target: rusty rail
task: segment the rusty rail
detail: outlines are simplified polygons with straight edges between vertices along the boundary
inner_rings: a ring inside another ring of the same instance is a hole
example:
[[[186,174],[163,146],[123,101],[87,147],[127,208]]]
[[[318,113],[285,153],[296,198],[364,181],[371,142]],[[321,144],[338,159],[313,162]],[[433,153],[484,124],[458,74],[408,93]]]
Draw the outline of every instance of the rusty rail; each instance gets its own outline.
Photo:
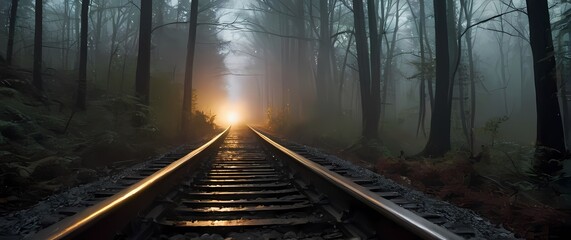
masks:
[[[63,220],[42,230],[30,238],[35,239],[111,239],[144,209],[151,205],[157,197],[168,192],[174,186],[188,173],[195,167],[196,159],[202,157],[219,144],[224,137],[229,131],[229,127],[205,144],[199,147],[171,164],[107,199],[92,206],[77,214]]]
[[[381,235],[404,239],[463,239],[463,238],[409,211],[340,175],[280,145],[252,127],[249,127],[270,147],[277,151],[283,160],[291,160],[286,162],[294,173],[296,177],[300,177],[306,182],[310,183],[322,193],[327,195],[332,204],[339,209],[348,210],[355,216],[353,220],[358,221],[360,226],[365,226]]]

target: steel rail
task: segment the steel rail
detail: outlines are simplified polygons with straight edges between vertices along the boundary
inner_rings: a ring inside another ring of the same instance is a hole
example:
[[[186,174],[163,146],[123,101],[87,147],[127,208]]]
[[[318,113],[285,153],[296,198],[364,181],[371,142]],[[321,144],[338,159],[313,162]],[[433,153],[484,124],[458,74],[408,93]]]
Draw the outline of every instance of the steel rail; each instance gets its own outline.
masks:
[[[329,191],[334,196],[328,196],[331,201],[343,201],[341,196],[336,194],[340,190],[354,198],[348,203],[343,203],[344,206],[350,208],[356,208],[355,203],[363,203],[369,208],[361,209],[361,216],[368,217],[372,219],[382,219],[382,217],[394,223],[394,227],[382,227],[381,234],[388,231],[407,238],[412,237],[416,237],[424,239],[465,239],[407,210],[346,178],[286,148],[250,126],[250,129],[256,133],[267,144],[308,169],[313,173],[318,175],[321,179],[316,179],[312,176],[307,177],[316,185],[324,180],[329,183],[334,185],[333,188],[339,188]],[[329,186],[320,185],[318,190],[322,191],[333,186]],[[376,226],[382,226],[382,224],[372,224]],[[409,231],[409,233],[401,233],[404,231]],[[373,216],[376,214],[381,216]]]
[[[208,142],[160,170],[112,196],[78,213],[44,229],[35,234],[31,239],[111,239],[141,212],[153,203],[157,197],[165,193],[179,182],[178,181],[192,169],[190,166],[197,162],[195,159],[201,157],[214,147],[218,145],[224,137],[229,132],[230,126],[223,131]]]

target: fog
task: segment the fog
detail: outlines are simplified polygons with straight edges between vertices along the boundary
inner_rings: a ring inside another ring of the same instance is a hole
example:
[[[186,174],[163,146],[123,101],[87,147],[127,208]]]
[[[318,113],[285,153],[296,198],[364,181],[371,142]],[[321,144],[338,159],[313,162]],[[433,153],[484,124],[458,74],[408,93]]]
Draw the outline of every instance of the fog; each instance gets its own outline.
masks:
[[[315,1],[311,7],[314,20],[309,25],[305,36],[296,35],[293,5],[281,4],[270,1],[229,1],[221,15],[221,21],[235,23],[218,35],[223,39],[230,41],[229,52],[225,57],[225,63],[230,72],[241,76],[226,76],[229,94],[247,103],[249,118],[261,122],[268,122],[268,109],[277,118],[287,118],[291,125],[307,122],[317,110],[310,107],[316,103],[316,81],[319,52],[319,9]],[[532,57],[529,42],[527,16],[520,10],[525,8],[525,1],[504,1],[476,0],[467,2],[472,5],[471,24],[478,24],[471,28],[476,85],[475,127],[479,146],[490,141],[484,129],[486,122],[506,116],[508,120],[501,124],[500,136],[506,140],[524,144],[533,144],[535,140],[535,110]],[[413,13],[418,17],[418,1],[395,1],[384,1],[384,10],[387,17],[384,22],[382,38],[382,88],[388,87],[381,120],[381,132],[397,132],[405,136],[420,139],[417,145],[409,147],[408,151],[420,151],[426,136],[421,133],[416,136],[419,104],[419,90],[418,67],[414,64],[419,58],[418,32]],[[342,71],[349,35],[343,32],[353,29],[349,1],[335,1],[330,7],[331,35],[336,35],[332,40],[332,79],[323,80],[324,84],[337,89],[341,83],[340,78],[344,78],[340,98],[342,115],[330,120],[342,123],[350,122],[356,133],[361,120],[358,96],[359,92],[355,49],[350,46],[347,61],[347,68]],[[456,80],[452,119],[453,137],[458,145],[463,145],[458,104],[458,81],[467,81],[466,41],[463,37],[462,56]],[[426,31],[429,48],[434,49],[434,25],[431,1],[426,4]],[[553,24],[561,19],[561,14],[569,8],[568,4],[552,1],[550,5],[551,20]],[[300,65],[298,57],[294,51],[301,37],[307,38],[306,62]],[[465,14],[459,14],[460,6],[457,2],[455,14],[458,32],[463,31],[467,25]],[[294,78],[303,74],[309,83],[300,83]],[[298,113],[292,113],[295,104],[307,108]],[[427,129],[431,113],[428,109],[424,124]],[[556,50],[563,51],[564,46],[557,46]],[[554,29],[554,37],[560,33]],[[467,82],[463,82],[465,88],[469,87]],[[295,99],[304,99],[302,104]],[[473,99],[466,99],[467,105]],[[329,93],[338,95],[336,90]],[[557,57],[565,53],[559,51]],[[477,23],[489,19],[485,23]],[[344,76],[339,76],[344,71]]]
[[[56,192],[93,181],[179,146],[198,146],[230,126],[248,124],[270,134],[336,154],[405,185],[489,214],[498,225],[511,221],[518,222],[512,229],[529,235],[526,219],[532,218],[547,226],[560,215],[535,208],[546,206],[569,209],[570,179],[571,106],[568,95],[571,73],[571,2],[564,0],[326,0],[315,1],[289,0],[165,0],[0,0],[0,201],[20,210]],[[494,208],[502,208],[502,216],[498,218]],[[537,212],[546,213],[546,218],[535,217]]]
[[[240,112],[242,120],[247,122],[268,123],[270,116],[274,119],[287,118],[288,125],[305,124],[320,118],[319,89],[323,88],[326,96],[331,96],[328,112],[338,112],[334,120],[348,125],[358,135],[361,115],[355,41],[352,35],[353,24],[351,1],[332,1],[329,5],[330,60],[325,75],[318,72],[321,32],[318,2],[304,3],[301,10],[305,12],[303,32],[299,32],[297,4],[268,1],[232,1],[202,1],[199,17],[194,85],[196,92],[196,109],[218,116],[217,123],[222,124],[228,112]],[[467,98],[465,104],[476,101],[474,129],[481,129],[488,121],[505,116],[509,118],[501,127],[501,138],[523,144],[533,144],[535,137],[535,110],[532,57],[529,42],[529,26],[523,1],[470,0],[464,3],[470,7],[472,49],[476,83],[475,99]],[[391,0],[380,2],[378,15],[381,26],[381,79],[382,103],[381,132],[397,131],[423,142],[429,129],[430,108],[426,108],[421,132],[417,126],[420,97],[418,25],[419,0]],[[89,82],[109,95],[129,94],[133,85],[133,70],[136,60],[138,5],[132,2],[96,0],[92,2],[89,44]],[[182,92],[173,90],[180,88],[184,78],[189,9],[189,3],[176,1],[154,4],[152,47],[152,106],[158,116],[157,120],[165,128],[174,131]],[[44,68],[72,72],[77,66],[78,3],[73,1],[55,0],[46,3],[44,22]],[[22,66],[31,65],[33,30],[33,5],[33,1],[21,1],[17,27],[14,62]],[[452,121],[453,138],[462,139],[459,106],[459,85],[468,90],[467,75],[468,59],[465,34],[462,39],[462,54],[455,81]],[[432,4],[429,0],[425,5],[425,52],[431,56],[434,51],[434,21]],[[563,58],[567,36],[558,28],[553,28],[554,39],[560,71],[565,63]],[[456,24],[449,29],[461,34],[469,24],[459,2],[455,2],[454,17],[449,17]],[[569,7],[567,3],[549,1],[552,25],[558,23]],[[0,43],[6,45],[7,28],[2,28]],[[4,0],[2,10],[9,16],[9,1]],[[479,142],[487,142],[485,134],[478,133]],[[1,25],[8,26],[8,18],[1,18]],[[458,41],[452,34],[449,40]],[[457,48],[455,42],[450,48]]]

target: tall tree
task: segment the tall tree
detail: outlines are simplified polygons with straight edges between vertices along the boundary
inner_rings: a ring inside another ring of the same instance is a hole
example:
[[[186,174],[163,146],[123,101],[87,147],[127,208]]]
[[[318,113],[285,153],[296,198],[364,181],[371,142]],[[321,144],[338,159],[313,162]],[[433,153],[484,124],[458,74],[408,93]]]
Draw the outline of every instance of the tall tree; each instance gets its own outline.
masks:
[[[6,55],[6,59],[8,64],[11,64],[12,62],[13,48],[15,32],[15,28],[17,17],[18,4],[19,0],[12,0],[10,13],[8,39]]]
[[[188,134],[190,122],[192,114],[192,86],[193,74],[194,56],[196,41],[196,34],[198,11],[198,0],[192,0],[191,4],[190,15],[188,41],[187,45],[186,68],[185,73],[184,90],[182,110],[182,122],[181,120],[182,132],[184,134]]]
[[[473,52],[473,44],[472,29],[466,29],[466,39],[468,60],[468,64],[470,91],[470,106],[469,111],[470,119],[469,121],[465,119],[462,124],[465,132],[467,130],[468,141],[470,148],[470,153],[473,154],[475,141],[474,129],[476,109],[475,78],[475,66]],[[463,10],[466,20],[466,26],[471,26],[474,13],[474,0],[460,0],[461,7],[461,11]],[[463,109],[464,104],[463,96],[460,96],[460,104]],[[461,113],[463,117],[465,112],[462,108]]]
[[[310,108],[303,105],[310,102],[307,96],[308,87],[305,86],[310,83],[310,79],[307,73],[311,71],[311,66],[309,60],[309,56],[307,52],[308,46],[306,39],[297,39],[298,43],[297,48],[297,64],[297,86],[296,90],[299,95],[300,96],[293,99],[293,105],[297,105],[297,109],[298,111],[293,114],[298,114],[300,120],[304,115],[310,113],[306,110]],[[295,24],[298,37],[302,38],[306,38],[306,26],[305,11],[304,7],[305,3],[302,1],[295,1],[296,16],[295,20]]]
[[[42,46],[43,40],[42,42],[43,33],[42,35],[43,23],[42,19],[43,17],[43,0],[35,0],[35,21],[34,48],[33,71],[33,83],[35,87],[41,90],[43,89],[42,82]]]
[[[371,134],[370,129],[371,125],[368,113],[371,105],[370,98],[371,89],[370,78],[371,80],[370,72],[369,53],[365,25],[365,17],[362,0],[353,0],[354,23],[355,29],[355,38],[357,54],[357,58],[359,77],[361,96],[362,120],[362,136],[367,136]]]
[[[148,105],[149,103],[150,81],[150,62],[152,19],[152,0],[141,0],[140,13],[139,47],[137,61],[135,85],[135,95],[143,104]]]
[[[328,86],[331,81],[331,51],[330,23],[329,19],[328,2],[327,0],[319,0],[320,18],[320,24],[319,28],[320,32],[319,37],[319,45],[317,63],[317,75],[316,79],[317,83],[317,93],[318,109],[322,110],[321,114],[330,114],[331,112],[330,106]]]
[[[526,0],[527,5],[530,35],[530,41],[533,57],[533,63],[536,99],[537,117],[536,154],[536,160],[534,167],[541,172],[552,173],[559,170],[560,166],[556,164],[551,164],[551,159],[561,159],[566,153],[565,141],[557,93],[556,62],[555,62],[553,41],[547,1],[530,0]]]
[[[377,133],[378,133],[380,114],[381,104],[380,88],[381,74],[381,54],[380,41],[377,26],[377,7],[375,4],[375,0],[367,0],[367,8],[368,12],[370,44],[371,49],[370,60],[370,69],[371,79],[370,99],[371,103],[370,108],[367,112],[368,123],[367,130],[363,136],[369,139],[373,139],[378,137]],[[397,6],[397,12],[398,10],[398,4]]]
[[[392,36],[390,42],[386,34],[384,34],[386,47],[386,51],[383,57],[385,58],[383,74],[384,86],[382,92],[381,103],[382,101],[381,109],[384,120],[390,108],[389,118],[390,117],[394,119],[396,116],[396,82],[392,74],[394,73],[396,68],[393,64],[395,62],[395,58],[397,47],[397,37],[399,30],[399,22],[402,11],[401,10],[400,0],[393,1],[386,1],[387,5],[382,5],[381,10],[383,13],[381,14],[383,19],[381,22],[382,26],[381,27],[382,31],[389,32],[388,28],[390,23],[387,19],[389,15],[394,15],[394,27],[389,31],[392,31]],[[394,4],[394,13],[390,12]]]
[[[425,41],[424,39],[425,25],[424,0],[418,0],[419,12],[420,17],[417,17],[413,8],[410,0],[407,0],[411,14],[415,20],[415,24],[418,35],[419,47],[420,54],[419,69],[419,77],[420,81],[419,94],[419,113],[417,123],[417,129],[416,131],[417,137],[421,129],[424,136],[426,136],[425,127],[426,105],[426,83],[427,77],[426,64]]]
[[[438,0],[433,0],[434,10],[435,27],[436,65],[436,82],[434,111],[431,117],[431,127],[427,144],[421,154],[427,156],[437,157],[443,155],[450,150],[450,142],[451,110],[449,102],[451,98],[450,84],[449,63],[448,31],[447,22],[447,7],[446,1]]]
[[[81,110],[86,110],[86,88],[87,66],[87,60],[88,22],[88,15],[90,0],[82,0],[81,9],[81,27],[80,40],[79,73],[77,94],[77,98],[76,107]]]

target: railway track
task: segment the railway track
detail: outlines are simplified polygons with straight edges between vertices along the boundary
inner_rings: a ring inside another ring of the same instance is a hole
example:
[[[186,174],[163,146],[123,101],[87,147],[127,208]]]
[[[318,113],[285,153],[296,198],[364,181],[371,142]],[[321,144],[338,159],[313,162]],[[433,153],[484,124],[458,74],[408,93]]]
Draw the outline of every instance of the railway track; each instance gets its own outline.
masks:
[[[177,236],[181,239],[210,235],[214,239],[268,239],[372,239],[376,238],[433,239],[463,239],[459,235],[447,230],[424,218],[402,207],[414,209],[417,204],[399,200],[395,192],[383,191],[366,179],[352,178],[343,167],[328,165],[319,159],[306,154],[298,147],[285,148],[258,131],[245,127],[236,127],[227,129],[207,143],[186,154],[150,165],[149,169],[144,171],[146,176],[131,179],[131,185],[106,195],[92,206],[37,233],[32,239],[157,239]]]

